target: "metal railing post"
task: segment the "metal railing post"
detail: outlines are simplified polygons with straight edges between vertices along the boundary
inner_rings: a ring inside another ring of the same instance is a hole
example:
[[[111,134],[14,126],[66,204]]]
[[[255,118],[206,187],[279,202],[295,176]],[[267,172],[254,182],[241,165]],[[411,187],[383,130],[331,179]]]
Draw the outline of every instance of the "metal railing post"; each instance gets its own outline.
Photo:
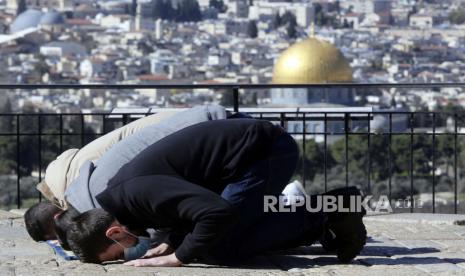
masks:
[[[43,181],[42,180],[42,121],[41,123],[42,118],[40,114],[38,117],[38,159],[39,177],[39,182]],[[42,195],[39,191],[39,202],[42,201]]]
[[[349,142],[350,122],[349,123],[350,117],[349,113],[344,113],[344,122],[345,142],[345,168],[346,186],[349,186],[349,159],[348,154]]]
[[[234,112],[239,112],[239,88],[240,87],[236,86],[232,88],[233,96],[233,106]]]
[[[20,209],[21,207],[21,200],[20,181],[21,174],[20,169],[20,118],[18,114],[16,116],[16,156],[17,160],[16,164],[17,182],[17,208]]]

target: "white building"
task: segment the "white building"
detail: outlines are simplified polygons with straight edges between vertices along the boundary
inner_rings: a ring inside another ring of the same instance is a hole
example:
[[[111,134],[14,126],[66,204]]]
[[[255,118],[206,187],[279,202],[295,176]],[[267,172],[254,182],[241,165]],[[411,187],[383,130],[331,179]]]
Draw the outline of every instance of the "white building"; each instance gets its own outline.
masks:
[[[227,12],[229,13],[233,13],[236,17],[243,18],[247,18],[249,13],[249,4],[247,0],[231,0],[227,2]]]
[[[153,74],[161,74],[172,75],[173,73],[173,67],[177,62],[176,56],[174,55],[172,51],[164,49],[159,49],[161,50],[158,50],[150,56],[150,72]]]
[[[203,8],[208,8],[209,6],[210,0],[197,0],[200,7]]]
[[[226,66],[230,64],[230,59],[228,55],[226,55],[212,54],[208,56],[208,65],[211,66]]]
[[[69,11],[74,9],[77,4],[78,4],[85,1],[71,0],[26,0],[26,6],[29,8],[35,8],[40,9],[44,8],[55,9],[61,11]],[[16,11],[18,7],[18,0],[6,0],[6,9],[9,11],[17,12]]]
[[[77,43],[73,42],[54,41],[56,42],[51,42],[44,45],[40,47],[40,53],[45,56],[57,56],[55,57],[71,56],[79,58],[84,58],[86,55],[86,51],[85,47]]]
[[[432,28],[434,23],[433,20],[434,20],[432,16],[423,14],[416,14],[410,16],[409,24],[411,27],[420,28]]]
[[[133,26],[130,28],[134,31],[154,31],[155,29],[155,21],[150,18],[147,18],[143,16],[142,11],[143,5],[139,4],[137,7],[137,12],[135,17],[133,20]]]
[[[165,29],[164,24],[161,19],[157,19],[155,22],[155,38],[158,40],[162,39],[164,35]]]
[[[131,31],[132,19],[130,16],[126,15],[110,15],[106,16],[99,17],[99,18],[96,22],[103,27],[114,29],[119,29],[122,31],[128,32]]]
[[[249,7],[249,19],[254,20],[258,20],[263,17],[271,18],[277,13],[283,14],[287,11],[292,12],[296,16],[296,20],[299,26],[308,27],[313,22],[314,16],[314,8],[312,3],[300,3],[278,2],[265,2],[261,1]]]
[[[199,24],[199,29],[208,33],[211,35],[226,35],[227,31],[227,23],[224,21],[207,21],[209,22],[204,22],[204,24]]]
[[[354,13],[350,13],[343,16],[344,21],[345,19],[349,25],[354,29],[358,29],[361,22],[362,22],[363,18],[364,17],[360,14]]]
[[[354,0],[350,1],[346,2],[351,6],[352,6],[352,11],[356,13],[368,14],[369,13],[375,13],[379,14],[380,13],[391,12],[391,0]]]
[[[355,0],[353,1],[348,1],[354,13],[364,14],[367,15],[371,15],[375,14],[379,16],[378,23],[386,24],[390,24],[391,12],[391,0]]]
[[[103,61],[96,59],[84,59],[80,64],[79,69],[81,77],[85,79],[90,79],[95,76],[100,72],[101,72],[103,68],[102,63],[103,65]]]

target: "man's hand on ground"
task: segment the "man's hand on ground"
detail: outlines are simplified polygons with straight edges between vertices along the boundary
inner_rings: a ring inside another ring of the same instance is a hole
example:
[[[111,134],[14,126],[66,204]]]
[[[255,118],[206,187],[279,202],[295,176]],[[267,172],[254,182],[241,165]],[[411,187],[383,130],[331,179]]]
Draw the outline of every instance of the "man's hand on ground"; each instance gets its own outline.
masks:
[[[168,255],[174,252],[174,250],[169,244],[165,243],[161,243],[161,244],[154,248],[147,251],[145,255],[141,258],[149,258],[153,257],[162,256]]]
[[[124,265],[139,267],[177,267],[182,265],[181,261],[178,260],[174,253],[171,254],[166,256],[157,257],[146,259],[139,259],[131,261],[124,263]]]

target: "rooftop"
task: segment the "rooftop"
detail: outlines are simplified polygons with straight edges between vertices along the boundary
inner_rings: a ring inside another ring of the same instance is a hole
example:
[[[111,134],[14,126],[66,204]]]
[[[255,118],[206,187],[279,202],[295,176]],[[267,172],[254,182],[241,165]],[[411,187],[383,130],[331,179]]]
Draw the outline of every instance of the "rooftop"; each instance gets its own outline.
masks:
[[[138,275],[263,275],[279,275],[288,273],[294,275],[459,275],[465,275],[465,227],[459,225],[465,223],[465,215],[411,214],[395,214],[371,216],[366,217],[365,221],[369,235],[367,246],[356,260],[349,264],[340,264],[334,255],[326,254],[319,245],[301,247],[283,252],[276,252],[254,258],[242,267],[221,267],[198,264],[190,264],[180,268],[137,268],[114,264],[107,265],[85,264],[75,261],[65,261],[60,257],[55,255],[52,249],[44,243],[34,243],[27,234],[19,211],[10,212],[0,211],[0,275],[79,275],[83,273],[95,275]]]

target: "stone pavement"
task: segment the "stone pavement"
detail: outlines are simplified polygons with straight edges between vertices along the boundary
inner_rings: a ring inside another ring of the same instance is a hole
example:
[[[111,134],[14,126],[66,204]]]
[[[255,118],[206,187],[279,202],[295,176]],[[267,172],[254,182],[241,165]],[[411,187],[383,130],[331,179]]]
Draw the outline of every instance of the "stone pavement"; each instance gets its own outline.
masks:
[[[350,264],[339,264],[334,255],[326,254],[319,245],[298,248],[282,252],[276,252],[257,257],[240,267],[221,267],[192,264],[179,268],[140,268],[128,267],[118,264],[105,265],[83,264],[77,261],[66,261],[55,255],[50,247],[42,243],[36,243],[28,238],[21,215],[10,212],[0,211],[0,276],[15,275],[176,275],[279,275],[283,274],[300,275],[373,275],[377,276],[390,275],[465,275],[465,226],[461,226],[465,220],[465,216],[448,216],[425,214],[398,214],[366,217],[365,221],[370,237],[366,247],[359,257]]]

